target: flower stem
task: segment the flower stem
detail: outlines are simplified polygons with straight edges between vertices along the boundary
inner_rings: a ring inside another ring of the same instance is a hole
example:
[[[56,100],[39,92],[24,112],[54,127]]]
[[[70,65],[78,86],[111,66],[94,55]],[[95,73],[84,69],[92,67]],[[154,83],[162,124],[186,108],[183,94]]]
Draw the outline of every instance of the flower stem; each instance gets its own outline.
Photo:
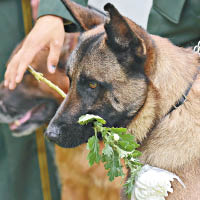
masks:
[[[28,66],[28,71],[39,81],[41,81],[45,83],[50,87],[56,91],[57,91],[58,95],[59,93],[64,99],[66,96],[66,95],[60,88],[44,77],[42,73],[36,72],[29,64]]]

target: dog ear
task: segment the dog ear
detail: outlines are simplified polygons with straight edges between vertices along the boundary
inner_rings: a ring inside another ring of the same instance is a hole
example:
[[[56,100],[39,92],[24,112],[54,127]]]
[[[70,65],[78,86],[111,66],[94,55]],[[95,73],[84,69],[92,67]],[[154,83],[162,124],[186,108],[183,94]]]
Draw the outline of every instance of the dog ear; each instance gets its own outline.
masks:
[[[142,28],[127,18],[123,17],[118,11],[112,4],[109,3],[104,6],[104,10],[109,12],[110,18],[104,25],[107,36],[107,37],[106,41],[109,47],[116,55],[119,61],[123,66],[123,62],[129,65],[133,62],[137,62],[139,63],[144,60],[146,53],[146,47],[143,39],[139,36],[141,30],[141,34],[145,34],[145,33]],[[138,69],[141,70],[141,67]],[[136,70],[138,70],[137,67]]]
[[[105,22],[105,16],[99,12],[99,14],[97,11],[90,9],[86,7],[84,7],[70,0],[62,0],[62,1],[65,6],[76,20],[84,31],[90,30],[91,29],[96,26]]]

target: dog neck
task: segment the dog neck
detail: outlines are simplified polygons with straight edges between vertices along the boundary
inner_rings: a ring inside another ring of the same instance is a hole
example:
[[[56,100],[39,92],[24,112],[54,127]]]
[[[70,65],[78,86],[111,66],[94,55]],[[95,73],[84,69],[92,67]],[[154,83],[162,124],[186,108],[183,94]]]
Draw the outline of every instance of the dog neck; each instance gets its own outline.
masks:
[[[142,108],[138,114],[131,122],[128,127],[129,132],[131,132],[135,137],[137,142],[138,141],[140,144],[143,141],[154,126],[155,123],[157,118],[158,118],[158,113],[156,108],[158,107],[158,102],[156,101],[158,93],[151,83],[150,84],[148,87],[147,97],[145,102]]]
[[[140,160],[141,162],[173,172],[181,178],[186,185],[186,189],[180,188],[178,183],[174,182],[173,187],[174,191],[166,200],[194,199],[198,199],[200,195],[200,192],[194,191],[193,187],[197,189],[196,184],[199,188],[200,182],[199,180],[200,176],[200,167],[199,163],[200,159],[200,120],[199,122],[200,104],[200,80],[199,76],[194,82],[194,77],[198,70],[198,66],[200,65],[198,55],[194,54],[191,49],[184,49],[174,46],[165,39],[154,37],[157,41],[156,48],[157,59],[153,68],[154,73],[149,76],[149,83],[146,101],[142,109],[129,125],[128,128],[135,136],[137,140],[141,143],[141,147],[139,149],[142,153]],[[176,109],[169,113],[172,106],[177,104],[176,103],[186,91],[190,83],[193,83],[192,87],[189,92],[186,101]],[[167,51],[163,50],[167,47]]]
[[[136,138],[141,144],[140,150],[142,151],[141,161],[145,163],[172,171],[172,172],[178,168],[183,166],[192,159],[199,159],[200,157],[200,144],[200,135],[198,134],[200,130],[200,122],[198,122],[197,117],[200,110],[199,105],[200,101],[198,96],[194,92],[192,88],[186,102],[169,114],[167,114],[172,106],[176,104],[176,103],[184,93],[188,87],[189,83],[193,82],[194,76],[197,72],[197,68],[199,65],[198,56],[191,51],[193,50],[176,47],[165,39],[155,36],[157,59],[154,66],[152,66],[154,73],[148,77],[150,81],[146,101],[143,107],[136,117],[131,122],[128,127],[129,131],[133,133]],[[164,50],[168,47],[166,51]]]

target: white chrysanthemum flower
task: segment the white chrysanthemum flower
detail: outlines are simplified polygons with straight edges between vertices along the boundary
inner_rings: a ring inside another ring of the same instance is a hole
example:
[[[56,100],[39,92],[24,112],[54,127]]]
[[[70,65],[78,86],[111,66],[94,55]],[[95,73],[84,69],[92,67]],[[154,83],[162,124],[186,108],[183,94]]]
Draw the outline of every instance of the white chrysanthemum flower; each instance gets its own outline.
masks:
[[[171,187],[171,182],[175,179],[176,179],[185,187],[184,183],[183,183],[179,177],[169,171],[147,165],[146,165],[141,168],[135,179],[135,183],[131,198],[131,200],[164,200],[166,199],[164,198],[168,196],[168,192],[173,192],[173,190]]]
[[[114,133],[113,137],[114,135],[114,140],[117,141],[119,140],[119,135]]]

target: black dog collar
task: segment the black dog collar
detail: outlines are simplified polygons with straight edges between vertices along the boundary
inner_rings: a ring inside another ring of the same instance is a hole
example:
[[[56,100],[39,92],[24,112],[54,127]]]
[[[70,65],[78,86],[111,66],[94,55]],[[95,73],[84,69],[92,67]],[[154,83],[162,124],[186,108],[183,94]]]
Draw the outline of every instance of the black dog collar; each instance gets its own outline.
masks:
[[[198,67],[198,69],[196,73],[193,78],[193,82],[190,83],[188,87],[185,91],[183,95],[181,97],[176,103],[176,104],[171,107],[171,108],[165,116],[166,116],[176,109],[183,104],[184,104],[184,103],[187,99],[188,93],[189,95],[190,90],[192,87],[194,82],[197,78],[198,75],[200,71],[200,67]]]

